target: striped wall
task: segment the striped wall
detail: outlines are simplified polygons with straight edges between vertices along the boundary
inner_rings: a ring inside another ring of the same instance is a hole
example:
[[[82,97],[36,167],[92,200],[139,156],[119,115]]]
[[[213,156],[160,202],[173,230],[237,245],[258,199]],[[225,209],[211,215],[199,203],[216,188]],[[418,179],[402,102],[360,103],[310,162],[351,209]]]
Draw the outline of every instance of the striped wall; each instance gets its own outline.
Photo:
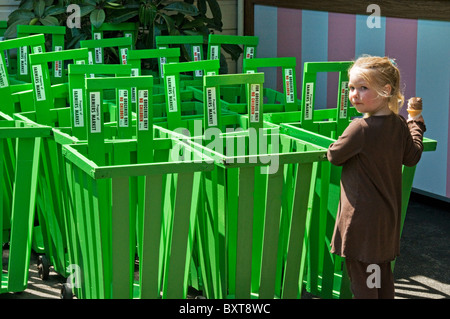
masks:
[[[380,17],[380,28],[369,28],[367,22],[369,16],[363,15],[343,14],[255,5],[255,35],[259,37],[258,57],[282,57],[293,56],[297,58],[297,72],[299,99],[301,94],[302,66],[304,62],[317,61],[333,61],[352,60],[363,54],[394,57],[402,74],[402,83],[406,99],[412,96],[421,96],[424,100],[424,109],[423,113],[427,126],[426,137],[438,140],[437,151],[424,153],[422,159],[418,165],[413,186],[418,191],[450,201],[450,33],[450,22],[406,19]],[[320,74],[316,95],[317,105],[324,107],[332,107],[336,102],[337,78],[335,74]],[[281,76],[276,71],[266,76],[266,86],[281,89]],[[403,109],[402,114],[407,114]]]

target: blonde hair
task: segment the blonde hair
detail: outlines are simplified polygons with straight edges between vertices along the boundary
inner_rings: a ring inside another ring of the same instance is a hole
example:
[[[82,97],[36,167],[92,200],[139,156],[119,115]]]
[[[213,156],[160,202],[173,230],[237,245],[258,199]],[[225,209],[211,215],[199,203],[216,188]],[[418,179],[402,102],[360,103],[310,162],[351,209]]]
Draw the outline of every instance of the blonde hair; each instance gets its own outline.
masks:
[[[381,57],[364,55],[357,59],[348,70],[349,74],[354,67],[360,68],[359,73],[377,92],[380,96],[388,99],[388,105],[390,110],[396,114],[398,114],[400,109],[403,105],[404,101],[404,96],[401,91],[400,86],[400,72],[394,61],[387,57]],[[384,89],[387,84],[391,87],[391,91],[389,93]]]

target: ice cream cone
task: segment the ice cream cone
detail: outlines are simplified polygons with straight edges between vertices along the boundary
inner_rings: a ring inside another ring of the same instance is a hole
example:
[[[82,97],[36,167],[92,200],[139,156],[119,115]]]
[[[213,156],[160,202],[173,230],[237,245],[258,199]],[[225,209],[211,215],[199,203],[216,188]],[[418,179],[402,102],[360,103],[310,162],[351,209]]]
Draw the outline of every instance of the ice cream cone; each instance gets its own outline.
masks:
[[[407,111],[412,118],[413,116],[413,118],[419,115],[420,113],[421,115],[422,110],[417,110],[409,109],[408,107]]]

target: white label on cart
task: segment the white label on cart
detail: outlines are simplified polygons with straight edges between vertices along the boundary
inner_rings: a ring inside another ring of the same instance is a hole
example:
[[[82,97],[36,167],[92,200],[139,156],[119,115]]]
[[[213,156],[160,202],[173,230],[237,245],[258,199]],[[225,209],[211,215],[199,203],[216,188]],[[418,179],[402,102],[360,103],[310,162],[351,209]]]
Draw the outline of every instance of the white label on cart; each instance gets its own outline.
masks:
[[[90,95],[90,123],[91,133],[100,133],[101,131],[101,127],[100,106],[100,92],[91,92]]]
[[[6,66],[8,66],[8,51],[6,50],[4,50],[4,54]],[[0,36],[0,42],[4,40],[4,37],[2,36]]]
[[[73,110],[74,126],[77,127],[84,127],[83,105],[83,100],[82,89],[73,89]]]
[[[133,34],[131,33],[125,33],[125,37],[130,37],[131,38]]]
[[[90,65],[94,64],[93,62],[93,58],[92,53],[90,50],[88,53],[88,64]]]
[[[33,75],[35,87],[36,95],[36,99],[37,101],[41,101],[46,100],[43,79],[42,66],[39,64],[33,66]]]
[[[5,63],[6,67],[9,67],[9,63],[8,52],[6,49],[4,52]]]
[[[63,61],[59,60],[54,62],[54,76],[60,78],[62,77],[62,69]],[[55,51],[62,51],[62,46],[55,46]]]
[[[194,61],[201,61],[201,55],[200,46],[193,46],[193,51]]]
[[[247,74],[251,74],[255,73],[255,70],[247,70],[246,74],[247,72]]]
[[[139,130],[149,130],[148,115],[149,110],[148,109],[148,90],[140,90],[138,91],[139,107],[139,124],[138,126]]]
[[[132,103],[136,103],[136,93],[137,89],[136,87],[132,87],[131,90],[131,101]],[[139,69],[137,68],[132,68],[131,71],[131,76],[134,77],[139,76]]]
[[[208,73],[207,71],[207,76],[212,76],[216,75],[216,72],[214,71],[209,71]]]
[[[168,111],[171,112],[177,112],[177,102],[175,76],[174,75],[166,77],[167,93]]]
[[[313,116],[312,112],[313,104],[314,84],[313,82],[309,82],[311,83],[306,83],[305,88],[305,111],[304,109],[305,114],[304,118],[307,120],[312,120]]]
[[[128,106],[129,108],[128,101],[128,90],[119,90],[119,127],[128,127]]]
[[[102,49],[100,48],[95,48],[95,62],[98,63],[102,63]],[[101,39],[101,33],[94,33],[94,40]]]
[[[8,56],[8,50],[4,50],[5,64],[8,68],[9,65]],[[0,42],[4,40],[4,37],[2,36],[0,36]]]
[[[42,48],[40,45],[38,46],[33,47],[33,52],[34,54],[38,54],[43,52]]]
[[[348,82],[346,81],[342,81],[341,84],[340,108],[339,117],[342,118],[346,118],[347,116],[348,96]]]
[[[250,122],[259,122],[260,118],[260,84],[251,84],[251,88],[250,93],[251,93],[250,106]]]
[[[211,58],[209,59],[214,60],[218,60],[219,58],[219,46],[215,45],[214,45],[210,47],[210,54]]]
[[[217,124],[217,107],[216,92],[216,88],[214,87],[208,87],[210,88],[206,88],[207,100],[207,107],[208,121],[208,125],[212,126],[216,126]]]
[[[20,66],[20,71],[19,69],[20,75],[27,75],[28,73],[28,51],[27,46],[22,46],[24,47],[20,47],[19,51],[20,57],[19,56]]]
[[[202,60],[200,46],[193,46],[193,60],[196,61],[200,61]],[[203,75],[203,71],[201,70],[196,70],[195,72],[195,76],[197,77],[201,77]]]
[[[90,50],[88,53],[88,63],[89,65],[93,65],[94,64],[93,62],[93,58],[92,53]],[[90,74],[90,77],[93,78],[96,76],[94,74]]]
[[[288,68],[286,69],[285,70],[285,75],[286,99],[286,103],[291,103],[295,102],[294,90],[293,79],[293,70],[292,68]]]
[[[128,50],[127,48],[124,48],[120,49],[120,52],[121,64],[127,64],[127,54]]]
[[[2,59],[0,55],[0,88],[6,87],[9,86],[8,79],[6,72],[6,69]]]
[[[246,57],[247,59],[251,59],[254,58],[255,48],[253,47],[247,47],[246,53]]]
[[[163,78],[164,78],[164,73],[163,66],[166,62],[166,58],[165,57],[161,57],[160,59],[159,57],[160,68],[159,66],[160,72],[160,77]],[[160,46],[159,49],[165,49],[168,47]]]
[[[160,64],[160,74],[161,78],[164,78],[164,67],[163,69],[164,63],[165,65],[167,61],[166,57],[161,57],[159,58]]]

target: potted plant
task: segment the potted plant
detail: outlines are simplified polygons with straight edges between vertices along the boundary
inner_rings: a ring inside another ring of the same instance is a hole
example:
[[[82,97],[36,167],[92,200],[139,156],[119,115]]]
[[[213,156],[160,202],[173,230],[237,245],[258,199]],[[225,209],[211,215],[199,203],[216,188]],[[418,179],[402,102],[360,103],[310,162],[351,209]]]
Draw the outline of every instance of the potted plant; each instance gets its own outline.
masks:
[[[185,0],[181,1],[159,0],[79,0],[20,0],[20,4],[17,10],[13,11],[8,18],[8,27],[5,33],[5,38],[11,38],[15,36],[16,26],[20,24],[63,25],[67,26],[67,21],[71,16],[72,12],[68,6],[76,4],[80,14],[80,28],[67,28],[65,49],[78,48],[80,40],[91,39],[91,26],[99,27],[104,23],[138,22],[139,30],[136,42],[136,49],[155,48],[155,37],[159,35],[203,35],[206,46],[209,33],[222,30],[222,16],[218,0]],[[241,47],[234,45],[223,45],[223,49],[230,54],[232,59],[237,60],[242,52]],[[188,52],[182,49],[182,56],[183,60],[189,60]],[[115,58],[114,54],[109,60],[113,63]],[[222,56],[221,63],[226,63]]]

